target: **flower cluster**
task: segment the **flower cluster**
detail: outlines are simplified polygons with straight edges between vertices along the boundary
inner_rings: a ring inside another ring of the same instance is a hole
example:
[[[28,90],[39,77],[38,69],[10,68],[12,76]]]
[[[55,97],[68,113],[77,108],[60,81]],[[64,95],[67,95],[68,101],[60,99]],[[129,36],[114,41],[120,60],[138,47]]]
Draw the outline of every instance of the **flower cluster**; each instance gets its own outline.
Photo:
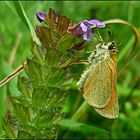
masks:
[[[98,28],[104,28],[105,26],[106,25],[98,20],[83,20],[82,22],[74,27],[70,28],[69,29],[70,32],[76,35],[82,35],[84,40],[89,41],[91,41],[92,33],[93,31],[92,26],[94,26]],[[45,16],[47,16],[47,13],[41,12],[37,12],[36,15],[39,21],[41,22],[45,20]]]
[[[105,24],[100,22],[101,21],[95,20],[83,20],[83,21],[72,29],[70,29],[71,32],[76,35],[82,35],[84,40],[89,41],[91,41],[92,31],[93,31],[92,26],[92,25],[99,28],[104,28],[105,26]]]

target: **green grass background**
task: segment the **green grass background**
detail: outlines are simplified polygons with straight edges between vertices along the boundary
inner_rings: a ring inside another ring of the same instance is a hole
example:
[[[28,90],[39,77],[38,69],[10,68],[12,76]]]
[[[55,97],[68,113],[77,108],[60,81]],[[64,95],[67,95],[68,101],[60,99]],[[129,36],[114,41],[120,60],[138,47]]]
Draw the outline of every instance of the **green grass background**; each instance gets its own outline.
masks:
[[[104,137],[109,138],[140,138],[140,72],[140,61],[139,48],[136,53],[132,55],[130,60],[126,61],[127,54],[131,53],[130,49],[133,45],[133,41],[134,35],[130,28],[124,25],[115,24],[107,26],[107,30],[112,30],[114,39],[121,44],[118,48],[118,57],[122,56],[118,64],[118,71],[122,71],[118,78],[117,87],[117,92],[119,100],[120,110],[120,115],[118,119],[112,120],[107,119],[97,114],[92,107],[90,107],[82,112],[78,120],[81,122],[95,126],[95,133],[91,133],[90,128],[87,128],[87,130],[77,128],[69,127],[73,124],[63,124],[67,127],[62,129],[59,135],[60,138],[100,138]],[[35,13],[38,11],[42,11],[47,12],[48,8],[52,8],[57,11],[62,15],[68,16],[72,22],[77,23],[84,19],[97,19],[101,21],[119,18],[127,21],[134,25],[139,29],[140,27],[140,2],[130,1],[119,2],[111,1],[56,1],[39,1],[35,2],[22,2],[22,5],[33,27],[40,24],[37,19]],[[11,1],[7,2],[0,2],[0,10],[1,8],[0,17],[0,79],[2,79],[15,69],[19,65],[26,60],[27,57],[31,57],[31,51],[30,53],[31,43],[31,34],[29,30],[26,25],[17,13],[15,4]],[[76,80],[75,80],[69,92],[69,95],[63,111],[68,112],[66,118],[71,118],[78,109],[83,101],[82,97],[82,93],[79,92],[75,86]],[[14,95],[18,94],[18,90],[16,88],[16,83],[17,77],[6,86],[0,88],[0,116],[3,116],[6,110],[7,102],[6,98],[6,94],[10,94]],[[18,37],[19,33],[21,33],[22,37],[17,49],[15,57],[14,62],[11,66],[8,63],[9,58],[15,43],[16,38]],[[107,134],[103,131],[96,131],[96,127],[101,128],[108,131],[110,133]],[[76,70],[79,76],[83,70]],[[126,68],[122,70],[123,66],[127,63],[128,65]],[[104,39],[107,34],[103,34]],[[123,51],[126,49],[127,51]],[[0,124],[2,124],[1,120]]]

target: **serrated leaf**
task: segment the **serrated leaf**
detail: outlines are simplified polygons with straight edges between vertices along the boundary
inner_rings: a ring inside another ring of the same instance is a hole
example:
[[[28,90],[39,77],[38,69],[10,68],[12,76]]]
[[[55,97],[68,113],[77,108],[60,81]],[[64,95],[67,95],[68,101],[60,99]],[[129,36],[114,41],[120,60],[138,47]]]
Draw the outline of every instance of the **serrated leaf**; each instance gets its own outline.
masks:
[[[41,83],[42,81],[41,67],[40,64],[33,60],[29,59],[27,59],[27,67],[25,68],[26,72],[31,79],[34,80],[35,83]]]
[[[10,126],[5,126],[5,130],[8,137],[8,138],[15,139],[16,137],[16,133],[12,126],[8,125]]]
[[[29,91],[29,86],[25,78],[23,77],[18,77],[18,84],[17,82],[18,86],[17,84],[18,88],[25,97],[30,98],[31,96],[31,95]]]
[[[58,20],[57,27],[57,31],[60,36],[61,37],[65,32],[66,34],[70,21],[66,16],[60,16]]]
[[[36,133],[41,133],[37,131],[39,131],[37,126],[33,125],[33,123],[29,123],[25,122],[21,124],[20,122],[20,125],[19,130],[25,132],[26,133],[27,132],[30,136],[31,134],[33,138],[34,137]]]
[[[64,70],[62,69],[52,69],[48,74],[46,78],[46,81],[49,86],[52,87],[58,86],[59,84],[63,83],[65,77],[64,76]]]
[[[22,130],[19,130],[18,133],[17,138],[20,139],[30,139],[34,137],[29,133]]]
[[[55,46],[54,45],[51,35],[50,29],[44,26],[36,26],[36,32],[37,36],[40,40],[42,44],[43,45],[47,48],[51,46]]]
[[[31,50],[34,55],[38,60],[42,65],[43,63],[43,55],[41,51],[41,46],[37,45],[34,41],[32,41],[32,45]]]
[[[56,25],[56,15],[55,11],[50,8],[49,9],[48,15],[45,21],[47,25],[51,28],[54,28]]]
[[[61,90],[59,89],[60,87],[56,88],[52,88],[49,93],[48,104],[52,106],[50,107],[60,107],[60,109],[63,105],[65,101],[66,96],[67,94],[66,93],[62,91],[62,88]]]
[[[52,125],[53,117],[55,115],[50,112],[40,112],[42,113],[38,114],[38,116],[37,116],[35,124],[38,126],[45,127],[50,127],[48,126]]]
[[[49,67],[55,67],[59,62],[61,57],[61,53],[57,50],[54,48],[48,48],[45,56],[45,62],[48,68]]]
[[[23,106],[22,104],[14,103],[14,113],[18,119],[19,121],[23,123],[24,122],[30,122],[30,115],[29,114],[28,107]]]
[[[109,134],[108,131],[105,130],[101,128],[85,124],[74,120],[68,119],[64,119],[60,121],[59,124],[63,127],[67,129],[69,129],[73,131],[77,131],[87,134],[92,134],[101,133],[105,135],[108,135]]]
[[[16,97],[12,97],[19,102],[21,103],[19,104],[23,104],[26,108],[27,107],[31,106],[31,99],[27,98],[23,96],[16,96],[18,97],[14,96]]]
[[[61,51],[65,51],[69,49],[73,46],[73,43],[75,39],[75,36],[69,33],[65,33],[60,39],[57,44],[57,48]]]
[[[32,98],[32,102],[35,107],[42,107],[46,104],[47,100],[47,96],[48,96],[47,90],[40,88],[35,88],[33,92]]]

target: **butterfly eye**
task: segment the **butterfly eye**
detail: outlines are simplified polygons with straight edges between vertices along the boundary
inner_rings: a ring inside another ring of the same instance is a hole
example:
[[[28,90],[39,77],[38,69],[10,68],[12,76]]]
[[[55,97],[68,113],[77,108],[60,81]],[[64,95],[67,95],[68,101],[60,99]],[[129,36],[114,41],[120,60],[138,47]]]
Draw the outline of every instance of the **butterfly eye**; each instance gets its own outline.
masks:
[[[115,49],[115,45],[113,43],[109,45],[108,49],[111,50]]]

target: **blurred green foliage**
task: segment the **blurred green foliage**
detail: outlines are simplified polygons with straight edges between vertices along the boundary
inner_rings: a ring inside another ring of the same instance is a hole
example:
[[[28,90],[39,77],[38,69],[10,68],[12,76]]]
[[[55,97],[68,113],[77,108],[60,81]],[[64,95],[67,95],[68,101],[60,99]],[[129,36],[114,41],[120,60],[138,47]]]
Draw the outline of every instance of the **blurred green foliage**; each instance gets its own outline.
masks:
[[[140,65],[139,61],[140,57],[139,52],[139,45],[137,52],[130,57],[134,59],[132,59],[127,61],[127,55],[132,53],[129,50],[125,52],[124,56],[121,59],[118,64],[118,72],[122,71],[121,72],[118,77],[117,88],[117,92],[119,100],[120,110],[120,115],[118,119],[113,120],[109,120],[105,118],[100,116],[96,113],[92,107],[86,108],[81,114],[77,120],[71,120],[72,117],[79,108],[83,101],[82,94],[76,87],[76,83],[80,76],[85,66],[81,65],[72,69],[73,73],[77,73],[74,80],[69,88],[67,101],[64,107],[63,111],[67,113],[66,118],[70,119],[70,120],[64,120],[59,124],[63,126],[61,130],[58,137],[61,138],[128,138],[140,138],[140,109],[139,111],[140,103],[140,69]],[[140,29],[139,24],[140,2],[130,1],[119,2],[107,1],[102,2],[98,1],[78,1],[38,1],[36,2],[22,2],[25,11],[31,23],[34,27],[39,23],[36,17],[35,13],[38,11],[42,11],[47,12],[48,8],[52,8],[60,14],[69,17],[72,22],[77,23],[84,19],[97,19],[101,21],[117,18],[123,19],[133,24]],[[1,70],[0,79],[2,79],[28,58],[32,57],[31,50],[31,35],[30,31],[21,19],[17,13],[16,15],[16,10],[12,1],[10,2],[0,2],[0,6],[1,10],[0,15],[1,18],[0,23],[0,69]],[[106,32],[101,33],[104,39],[109,39],[107,33],[108,29],[113,31],[113,39],[122,44],[118,48],[118,58],[121,54],[126,48],[132,47],[133,39],[133,34],[131,30],[127,27],[123,25],[113,24],[106,27]],[[0,116],[4,116],[3,115],[6,109],[6,105],[7,101],[5,95],[7,94],[18,95],[19,93],[16,87],[17,81],[17,77],[7,85],[0,89],[0,111]],[[20,32],[23,35],[17,50],[13,64],[9,66],[9,59],[11,52],[14,47],[15,41]],[[89,54],[85,54],[83,59],[86,59]],[[123,69],[123,67],[126,63],[128,64],[126,68]],[[0,126],[0,131],[2,132],[2,127]],[[87,49],[93,50],[92,47]],[[2,121],[0,121],[0,125],[2,124]]]

